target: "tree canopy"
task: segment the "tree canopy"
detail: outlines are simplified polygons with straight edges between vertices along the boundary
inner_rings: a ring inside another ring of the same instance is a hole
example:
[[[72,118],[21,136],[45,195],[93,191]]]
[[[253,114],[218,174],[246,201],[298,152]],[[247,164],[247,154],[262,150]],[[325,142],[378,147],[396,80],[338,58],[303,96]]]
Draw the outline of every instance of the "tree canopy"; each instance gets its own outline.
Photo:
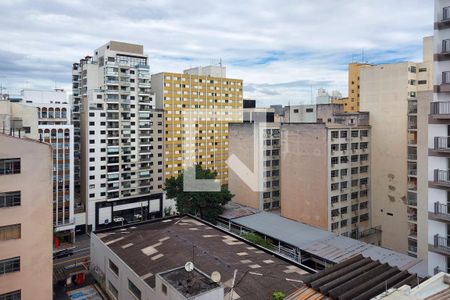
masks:
[[[181,214],[188,213],[197,216],[209,222],[214,223],[216,222],[216,217],[223,212],[223,206],[231,200],[234,195],[224,186],[221,187],[221,191],[215,192],[187,192],[183,190],[183,181],[184,175],[181,174],[176,177],[168,178],[165,183],[165,190],[168,198],[173,198],[175,199],[177,211]],[[217,173],[207,169],[203,169],[200,165],[195,165],[196,173],[196,179],[216,179]]]

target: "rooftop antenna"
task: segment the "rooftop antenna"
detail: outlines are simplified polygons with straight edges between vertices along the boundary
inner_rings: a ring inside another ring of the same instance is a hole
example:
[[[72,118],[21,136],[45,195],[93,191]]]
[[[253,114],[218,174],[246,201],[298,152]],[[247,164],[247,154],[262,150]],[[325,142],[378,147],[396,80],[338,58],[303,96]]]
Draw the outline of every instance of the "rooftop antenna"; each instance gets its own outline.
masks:
[[[313,88],[311,84],[310,86],[310,103],[312,106],[313,102]]]
[[[222,58],[220,58],[219,61],[219,66],[222,67]]]

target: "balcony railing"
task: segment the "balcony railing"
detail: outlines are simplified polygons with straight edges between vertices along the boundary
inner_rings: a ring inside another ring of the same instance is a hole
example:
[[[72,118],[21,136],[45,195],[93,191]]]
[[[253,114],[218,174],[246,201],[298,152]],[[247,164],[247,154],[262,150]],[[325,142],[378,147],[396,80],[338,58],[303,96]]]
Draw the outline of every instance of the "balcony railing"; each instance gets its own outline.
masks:
[[[450,146],[449,141],[450,143],[449,137],[434,137],[434,150],[450,150]]]
[[[432,115],[446,115],[450,114],[450,101],[435,101],[437,102],[432,102],[430,103],[431,107],[430,106],[430,111]]]
[[[433,244],[431,245],[429,245],[429,250],[434,252],[449,256],[450,256],[450,240],[447,239],[447,238],[439,236],[439,234],[435,234],[437,235],[434,235]]]
[[[434,182],[435,184],[446,185],[450,185],[450,181],[449,172],[450,171],[446,170],[435,169],[434,172]]]
[[[434,210],[433,212],[429,212],[429,219],[446,222],[446,223],[450,223],[450,206],[446,205],[447,204],[442,204],[438,202],[435,202],[434,205]]]

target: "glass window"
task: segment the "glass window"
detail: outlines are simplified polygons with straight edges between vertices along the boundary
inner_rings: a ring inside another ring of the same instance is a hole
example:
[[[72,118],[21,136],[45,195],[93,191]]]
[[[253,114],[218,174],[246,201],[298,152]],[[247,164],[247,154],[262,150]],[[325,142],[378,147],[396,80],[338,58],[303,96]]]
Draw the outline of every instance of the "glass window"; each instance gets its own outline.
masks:
[[[20,158],[13,158],[11,159],[0,159],[0,175],[5,175],[16,174],[20,173],[21,167],[21,163]]]
[[[0,226],[0,241],[2,241],[14,239],[20,239],[21,237],[21,224],[16,224],[12,225]]]
[[[119,275],[119,270],[116,264],[114,264],[110,259],[109,261],[109,267],[111,271],[113,271],[114,274]]]
[[[118,299],[118,295],[119,295],[117,288],[109,281],[108,282],[109,290],[111,293],[115,298],[116,299]]]
[[[18,290],[10,292],[4,294],[0,294],[0,300],[20,300],[21,298],[21,290]]]
[[[136,298],[140,300],[141,298],[141,292],[132,281],[128,280],[128,287],[130,291]]]
[[[19,191],[11,191],[13,192],[8,192],[0,193],[0,208],[3,208],[16,206],[20,206],[21,202],[21,192]]]
[[[20,271],[20,257],[15,257],[13,258],[12,258],[0,260],[0,275],[6,274],[9,273],[16,272]]]

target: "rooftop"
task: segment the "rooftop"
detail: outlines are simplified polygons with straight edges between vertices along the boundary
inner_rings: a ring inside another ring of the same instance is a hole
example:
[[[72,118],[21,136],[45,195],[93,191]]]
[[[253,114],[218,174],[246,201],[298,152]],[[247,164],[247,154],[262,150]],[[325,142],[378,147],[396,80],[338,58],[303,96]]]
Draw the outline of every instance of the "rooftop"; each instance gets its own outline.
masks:
[[[160,275],[164,280],[175,288],[180,293],[187,298],[193,297],[206,292],[220,287],[220,285],[214,282],[207,276],[196,269],[192,270],[191,272],[187,272],[184,267],[182,267],[177,269],[166,272]]]
[[[401,270],[408,270],[420,262],[418,259],[384,248],[342,236],[338,236],[330,232],[302,223],[290,220],[273,213],[265,212],[260,212],[249,215],[232,219],[232,222],[258,232],[275,239],[294,246],[313,255],[327,260],[332,263],[339,263],[360,254],[365,257],[369,257],[375,260],[379,260],[383,263],[387,263],[392,266],[397,267]]]
[[[422,280],[415,274],[411,274],[406,271],[402,271],[395,267],[390,266],[386,263],[382,263],[378,261],[358,255],[323,271],[307,276],[304,280],[305,286],[301,287],[294,293],[285,300],[310,299],[369,300],[388,289],[404,285],[415,286]]]
[[[163,219],[146,223],[101,231],[95,233],[100,240],[104,243],[142,279],[151,287],[155,287],[155,275],[180,267],[188,261],[192,261],[197,269],[207,274],[217,271],[221,276],[226,295],[230,293],[235,269],[237,272],[233,296],[242,299],[269,299],[274,291],[281,291],[287,295],[293,292],[303,285],[302,278],[308,273],[295,264],[274,253],[248,243],[236,236],[190,216]]]

